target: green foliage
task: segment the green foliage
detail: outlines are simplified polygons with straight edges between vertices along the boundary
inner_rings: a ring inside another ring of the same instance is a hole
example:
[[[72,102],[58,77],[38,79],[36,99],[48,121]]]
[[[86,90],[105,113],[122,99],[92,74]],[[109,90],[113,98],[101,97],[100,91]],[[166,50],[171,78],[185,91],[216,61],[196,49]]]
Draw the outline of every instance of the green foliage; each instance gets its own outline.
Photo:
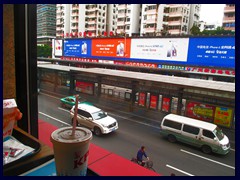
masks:
[[[190,30],[191,34],[194,35],[200,34],[200,30],[198,26],[195,25],[194,24]]]
[[[49,45],[45,45],[41,46],[37,46],[37,57],[47,57],[45,58],[50,57],[52,56],[52,47]]]
[[[203,35],[235,35],[235,32],[233,32],[229,30],[224,30],[224,28],[222,27],[217,27],[216,30],[205,30],[200,33]]]

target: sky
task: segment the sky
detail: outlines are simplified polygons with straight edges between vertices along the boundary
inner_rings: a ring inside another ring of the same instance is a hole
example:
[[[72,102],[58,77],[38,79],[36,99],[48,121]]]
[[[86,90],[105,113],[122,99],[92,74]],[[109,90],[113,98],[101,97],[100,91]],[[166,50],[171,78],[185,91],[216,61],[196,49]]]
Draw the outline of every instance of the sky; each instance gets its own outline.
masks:
[[[223,16],[223,15],[225,4],[201,4],[200,19],[200,21],[205,21],[207,23],[212,23],[221,25],[222,24]]]

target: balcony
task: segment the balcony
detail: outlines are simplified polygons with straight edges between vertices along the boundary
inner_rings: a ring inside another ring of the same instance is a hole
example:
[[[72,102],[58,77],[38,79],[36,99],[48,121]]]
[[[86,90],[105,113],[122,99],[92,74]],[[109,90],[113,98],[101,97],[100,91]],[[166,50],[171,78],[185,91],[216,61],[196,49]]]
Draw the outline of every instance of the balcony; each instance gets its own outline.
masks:
[[[122,5],[118,5],[118,10],[122,9],[126,9],[127,7],[127,5],[125,4],[120,4]]]
[[[87,8],[86,11],[89,12],[94,12],[98,9],[95,7],[91,8]]]
[[[169,26],[173,25],[171,26],[181,25],[182,22],[180,20],[178,21],[169,21],[168,24]]]
[[[173,30],[168,30],[168,32],[172,35],[177,35],[181,33],[181,30],[179,29],[171,29]]]
[[[96,24],[96,20],[95,20],[86,21],[88,22],[86,23],[90,25],[91,24]]]
[[[96,27],[89,27],[88,26],[87,31],[96,31]]]
[[[155,19],[148,19],[144,22],[147,24],[154,24],[158,21]]]
[[[125,25],[125,21],[118,21],[117,24],[117,26],[124,26]]]
[[[144,13],[148,15],[157,14],[157,13],[156,9],[152,9],[154,10],[148,10]]]
[[[73,5],[72,8],[72,10],[78,10],[79,8],[79,6],[77,5]]]
[[[74,17],[79,16],[79,13],[75,12],[76,13],[71,13],[71,16]]]
[[[77,17],[76,19],[72,19],[71,22],[74,23],[78,23],[78,19],[79,20]]]
[[[88,18],[96,18],[97,17],[97,13],[94,13],[86,15]]]
[[[183,13],[181,12],[171,12],[170,14],[169,12],[169,17],[182,17],[183,15]]]
[[[223,19],[223,23],[228,23],[235,22],[235,17],[224,17]]]
[[[154,27],[148,27],[150,28],[145,28],[144,31],[146,33],[152,33],[156,31],[156,28]]]
[[[120,13],[119,15],[118,13],[118,18],[121,18],[126,17],[126,13]]]
[[[224,13],[235,12],[235,7],[233,6],[229,7],[231,6],[228,6],[224,7]]]
[[[78,26],[71,26],[71,29],[74,30],[78,30]]]
[[[123,29],[117,29],[117,34],[125,33],[125,30]]]

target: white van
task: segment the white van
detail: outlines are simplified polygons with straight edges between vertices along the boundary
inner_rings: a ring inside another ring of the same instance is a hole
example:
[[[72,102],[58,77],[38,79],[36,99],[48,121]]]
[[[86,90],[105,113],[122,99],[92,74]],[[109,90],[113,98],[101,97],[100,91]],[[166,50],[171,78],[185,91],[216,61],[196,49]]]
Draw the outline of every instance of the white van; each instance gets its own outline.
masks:
[[[100,109],[92,105],[86,104],[78,104],[77,124],[77,125],[81,125],[86,127],[88,128],[96,134],[96,135],[107,134],[114,131],[118,129],[118,123],[116,119],[112,117],[107,115],[107,113]],[[70,114],[73,122],[75,106],[74,105],[70,111]]]
[[[160,134],[161,134],[166,137],[171,142],[175,142],[177,141],[192,145],[196,147],[200,147],[203,152],[208,154],[212,152],[220,154],[227,154],[230,150],[230,146],[228,137],[214,124],[194,119],[186,117],[173,114],[169,114],[164,117],[161,123],[160,128]]]

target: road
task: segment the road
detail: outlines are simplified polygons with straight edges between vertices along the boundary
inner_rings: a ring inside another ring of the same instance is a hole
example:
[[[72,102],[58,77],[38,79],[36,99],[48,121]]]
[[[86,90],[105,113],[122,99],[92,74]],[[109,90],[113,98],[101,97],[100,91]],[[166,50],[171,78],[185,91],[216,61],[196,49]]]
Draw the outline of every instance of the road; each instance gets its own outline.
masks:
[[[159,173],[168,176],[173,173],[177,176],[235,176],[235,151],[233,148],[228,155],[222,156],[214,154],[208,155],[204,154],[200,150],[184,144],[178,143],[170,143],[164,138],[160,136],[158,127],[139,120],[140,117],[135,116],[116,110],[108,110],[107,113],[117,119],[119,124],[119,129],[112,133],[98,137],[93,135],[92,143],[115,153],[128,159],[136,155],[137,150],[143,145],[146,146],[146,150],[148,155],[154,164],[153,168]],[[64,109],[60,107],[60,101],[59,97],[42,93],[40,93],[38,99],[38,103],[39,119],[46,121],[58,127],[69,126],[71,125],[71,121],[69,113],[69,109]]]

